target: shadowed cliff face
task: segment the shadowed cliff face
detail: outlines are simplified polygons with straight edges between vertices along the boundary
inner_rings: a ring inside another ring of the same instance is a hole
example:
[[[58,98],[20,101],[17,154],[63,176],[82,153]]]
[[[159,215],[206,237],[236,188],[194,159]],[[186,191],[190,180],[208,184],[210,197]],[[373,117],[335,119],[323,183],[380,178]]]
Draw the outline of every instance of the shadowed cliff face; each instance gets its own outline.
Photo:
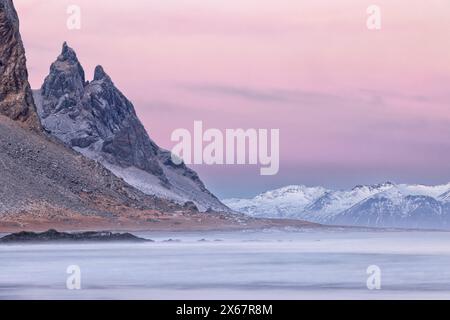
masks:
[[[19,31],[19,23],[16,11],[11,0],[0,0],[0,114],[4,115],[12,119],[23,123],[28,127],[37,131],[41,128],[39,119],[36,112],[30,87],[28,80],[28,75],[26,67],[26,61],[25,52]]]

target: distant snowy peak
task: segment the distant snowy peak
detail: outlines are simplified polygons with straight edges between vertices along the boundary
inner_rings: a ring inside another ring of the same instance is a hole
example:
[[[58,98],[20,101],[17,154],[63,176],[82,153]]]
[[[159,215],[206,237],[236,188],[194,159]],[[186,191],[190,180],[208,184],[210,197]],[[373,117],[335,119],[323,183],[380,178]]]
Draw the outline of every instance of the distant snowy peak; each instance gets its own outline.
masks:
[[[395,184],[389,181],[383,183],[371,185],[358,185],[353,188],[352,191],[360,191],[367,192],[367,191],[371,192],[380,190],[384,190],[389,189],[396,186],[395,185]]]
[[[420,195],[429,196],[434,198],[438,198],[442,195],[446,193],[449,194],[450,190],[450,183],[446,184],[433,186],[419,185],[399,185],[399,187],[405,194],[414,195]]]
[[[287,199],[285,200],[291,199],[299,201],[308,202],[321,196],[329,190],[321,187],[308,187],[301,185],[300,186],[296,185],[291,185],[293,186],[289,186],[271,191],[266,192],[255,197],[255,199],[267,200],[268,199],[276,199],[278,200],[283,199]]]
[[[327,189],[320,187],[308,187],[301,185],[293,185],[266,192],[257,196],[252,199],[232,199],[224,200],[224,203],[231,208],[237,211],[245,213],[258,217],[271,217],[290,218],[294,217],[308,205],[328,192]]]
[[[320,198],[308,205],[305,213],[309,219],[316,220],[314,216],[321,215],[321,220],[325,220],[355,205],[359,202],[372,196],[390,189],[394,186],[390,184],[384,184],[372,186],[358,186],[350,190],[330,191]]]
[[[334,224],[380,227],[446,229],[450,228],[450,210],[445,204],[432,197],[423,195],[406,195],[400,196],[400,193],[382,193],[369,198],[346,210],[335,216],[332,222]]]
[[[382,184],[372,185],[359,185],[350,190],[331,190],[321,187],[290,186],[266,192],[251,199],[234,199],[224,200],[224,203],[234,210],[260,217],[291,218],[303,219],[321,223],[375,226],[397,226],[402,227],[406,226],[417,227],[420,223],[420,219],[432,218],[426,223],[427,227],[446,225],[445,217],[450,217],[450,184],[434,186],[397,184],[387,182]]]

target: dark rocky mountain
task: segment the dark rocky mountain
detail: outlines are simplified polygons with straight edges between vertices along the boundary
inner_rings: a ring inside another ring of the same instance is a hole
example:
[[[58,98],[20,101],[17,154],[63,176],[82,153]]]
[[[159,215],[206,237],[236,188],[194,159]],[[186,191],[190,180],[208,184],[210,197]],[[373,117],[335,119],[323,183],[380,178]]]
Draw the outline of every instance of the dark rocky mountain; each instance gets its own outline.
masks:
[[[40,131],[40,122],[35,110],[30,86],[28,82],[28,73],[27,73],[25,52],[19,30],[19,20],[13,4],[11,0],[0,0],[0,7],[0,76],[0,114],[4,115],[23,124],[28,127],[36,131]]]
[[[107,159],[108,163],[124,166],[135,166],[156,176],[164,183],[168,183],[156,158],[158,148],[147,136],[145,129],[138,120],[131,104],[114,85],[101,66],[96,67],[94,79],[91,83],[86,82],[84,71],[80,64],[74,51],[64,43],[61,55],[57,59],[51,66],[50,73],[45,80],[40,92],[36,94],[39,109],[45,129],[71,147],[83,149],[90,147],[92,151],[97,152]]]
[[[106,218],[115,223],[120,223],[121,215],[152,213],[156,211],[168,212],[187,211],[184,207],[163,199],[146,195],[115,176],[102,165],[83,156],[43,132],[39,120],[28,80],[25,52],[20,36],[17,14],[10,0],[0,0],[0,55],[1,59],[0,78],[0,227],[23,227],[30,223],[67,223],[88,221],[98,223]]]
[[[147,194],[158,196],[182,204],[192,201],[202,212],[210,209],[218,211],[230,210],[208,191],[196,173],[183,164],[177,165],[171,161],[171,153],[158,147],[150,138],[136,114],[133,104],[117,89],[110,77],[100,65],[95,68],[94,79],[90,82],[86,81],[84,71],[74,50],[64,43],[61,53],[53,64],[40,90],[34,92],[34,96],[42,123],[47,132],[82,154],[103,164],[116,175]]]

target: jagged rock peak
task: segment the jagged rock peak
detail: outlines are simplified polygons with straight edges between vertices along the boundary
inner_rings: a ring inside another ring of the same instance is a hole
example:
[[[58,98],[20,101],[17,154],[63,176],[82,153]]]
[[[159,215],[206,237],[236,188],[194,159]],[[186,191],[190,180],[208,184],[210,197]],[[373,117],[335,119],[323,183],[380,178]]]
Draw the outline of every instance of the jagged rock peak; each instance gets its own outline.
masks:
[[[99,66],[96,66],[94,74],[94,81],[98,81],[106,79],[107,80],[111,80],[111,79],[107,73],[106,73],[101,65],[97,65]]]
[[[85,82],[85,73],[83,68],[80,62],[74,49],[70,47],[67,43],[68,42],[64,42],[62,48],[61,54],[57,57],[57,59],[53,65],[55,65],[58,63],[60,69],[64,69],[65,66],[69,66],[70,71],[78,73],[83,83],[84,86]]]
[[[64,42],[62,47],[62,51],[59,57],[58,58],[59,61],[67,61],[78,62],[78,59],[76,53],[72,48],[68,46],[67,42]]]
[[[74,50],[65,42],[64,42],[61,53],[57,58],[55,62],[51,65],[49,74],[46,78],[41,88],[41,92],[44,97],[48,97],[54,99],[64,99],[64,101],[60,101],[59,106],[67,106],[72,105],[75,99],[81,97],[84,90],[84,86],[86,85],[84,69],[80,63]],[[45,115],[52,111],[45,105]]]
[[[31,89],[28,80],[28,75],[25,52],[19,30],[19,21],[12,0],[0,0],[0,114],[23,123],[28,127],[37,131],[41,131],[41,127],[34,103]]]

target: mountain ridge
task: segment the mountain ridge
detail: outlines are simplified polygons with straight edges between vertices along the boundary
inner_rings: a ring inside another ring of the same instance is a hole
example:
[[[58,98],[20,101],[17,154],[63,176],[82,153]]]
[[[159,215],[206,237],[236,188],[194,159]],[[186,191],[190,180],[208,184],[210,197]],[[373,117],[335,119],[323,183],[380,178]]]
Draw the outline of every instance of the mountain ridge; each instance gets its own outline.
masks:
[[[254,217],[300,219],[320,223],[336,225],[346,225],[370,227],[442,228],[450,229],[450,183],[436,186],[397,184],[387,182],[381,184],[364,186],[359,185],[349,190],[332,190],[321,187],[290,186],[266,192],[249,199],[224,199],[224,203],[236,211],[248,214]]]

